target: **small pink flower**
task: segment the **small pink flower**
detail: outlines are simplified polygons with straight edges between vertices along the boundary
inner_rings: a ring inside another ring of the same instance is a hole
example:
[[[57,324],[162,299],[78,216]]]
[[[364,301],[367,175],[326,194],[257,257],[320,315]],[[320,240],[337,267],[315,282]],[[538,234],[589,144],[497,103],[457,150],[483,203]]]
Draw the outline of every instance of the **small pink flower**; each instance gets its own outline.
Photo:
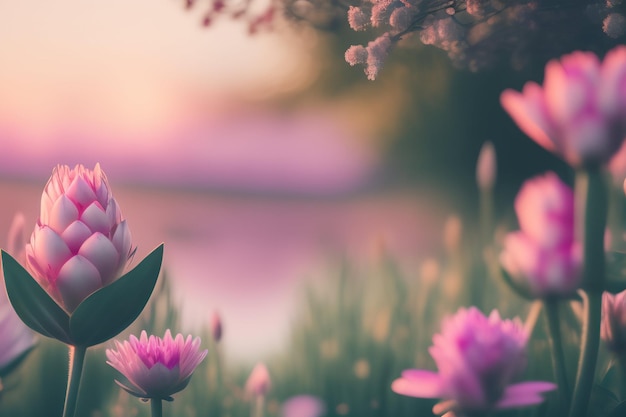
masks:
[[[200,350],[200,339],[189,335],[186,339],[179,333],[173,339],[169,328],[163,338],[152,335],[148,337],[146,332],[142,331],[139,339],[132,334],[128,340],[122,343],[115,341],[116,349],[106,349],[107,363],[117,370],[127,379],[123,382],[115,382],[132,395],[142,398],[157,399],[172,401],[171,395],[183,390],[188,384],[195,369],[206,356],[209,350]]]
[[[17,315],[8,298],[4,285],[0,289],[0,375],[27,352],[35,346],[36,338],[32,330],[25,325]],[[9,232],[7,248],[7,252],[13,255],[19,262],[23,262],[24,258],[24,251],[23,230],[24,220],[23,215],[19,214],[15,216]],[[0,272],[0,278],[4,279]]]
[[[246,383],[245,389],[248,394],[255,397],[265,396],[269,391],[271,387],[271,381],[269,373],[266,367],[263,363],[258,363],[253,369]]]
[[[606,164],[620,147],[626,135],[626,47],[621,46],[614,49],[608,53],[602,64],[594,54],[585,52],[576,52],[562,57],[560,61],[552,60],[546,66],[543,88],[534,82],[527,82],[521,93],[508,89],[501,94],[501,104],[522,130],[540,145],[564,158],[570,165],[577,167],[589,164]]]
[[[468,309],[461,309],[453,316],[444,319],[441,332],[433,337],[433,345],[429,350],[438,368],[438,372],[413,369],[403,371],[401,378],[395,380],[392,385],[392,390],[399,394],[415,397],[428,398],[440,398],[445,400],[446,409],[470,415],[490,412],[496,409],[520,407],[538,404],[545,401],[541,394],[556,388],[554,383],[539,381],[514,383],[525,369],[527,360],[526,347],[528,336],[520,320],[502,320],[495,309],[487,318],[477,309],[472,307]],[[435,406],[437,410],[443,407]]]
[[[93,171],[79,165],[72,169],[67,166],[56,166],[42,194],[40,216],[31,237],[30,242],[26,247],[26,263],[32,274],[54,299],[70,313],[90,294],[118,278],[132,254],[130,231],[114,198],[105,175],[97,164]]]
[[[549,296],[570,296],[579,288],[581,277],[580,271],[582,262],[581,248],[574,236],[574,199],[572,190],[552,172],[526,181],[515,199],[515,207],[521,231],[509,233],[505,238],[503,251],[500,256],[501,265],[509,275],[528,289],[530,295],[542,298]]]
[[[601,337],[611,351],[622,354],[626,353],[626,291],[614,295],[607,292],[603,293],[602,308]]]

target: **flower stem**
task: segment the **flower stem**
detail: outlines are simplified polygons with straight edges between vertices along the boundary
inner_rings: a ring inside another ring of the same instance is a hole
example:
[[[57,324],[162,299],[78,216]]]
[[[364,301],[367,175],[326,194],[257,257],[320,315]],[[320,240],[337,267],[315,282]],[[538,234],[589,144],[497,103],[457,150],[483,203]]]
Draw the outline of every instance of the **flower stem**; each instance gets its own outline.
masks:
[[[551,351],[555,377],[558,387],[562,413],[566,411],[570,401],[570,393],[568,380],[566,370],[559,318],[559,306],[557,300],[551,298],[544,301],[548,331],[548,335]]]
[[[605,266],[604,237],[607,213],[607,191],[603,176],[598,169],[590,169],[576,173],[576,217],[577,237],[583,246],[583,258],[582,281],[584,304],[584,309],[582,329],[582,343],[574,392],[570,410],[570,417],[584,417],[587,413],[590,396],[593,385],[599,345],[602,297],[605,283]]]
[[[151,417],[162,417],[163,414],[162,409],[163,411],[162,400],[159,398],[153,398],[150,400],[151,406]]]
[[[80,346],[69,346],[69,372],[68,383],[63,414],[63,417],[73,417],[75,413],[77,403],[78,395],[85,357],[87,348]]]

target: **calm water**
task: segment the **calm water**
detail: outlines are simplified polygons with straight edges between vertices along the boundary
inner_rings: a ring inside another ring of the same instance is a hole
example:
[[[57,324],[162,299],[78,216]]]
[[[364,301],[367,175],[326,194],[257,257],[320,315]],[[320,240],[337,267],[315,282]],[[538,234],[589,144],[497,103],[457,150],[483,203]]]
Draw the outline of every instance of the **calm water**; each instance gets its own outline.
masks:
[[[342,198],[322,199],[219,195],[206,192],[150,189],[115,185],[115,195],[131,228],[138,250],[135,259],[141,259],[161,242],[165,242],[165,263],[176,297],[181,303],[186,330],[191,330],[208,320],[214,308],[221,312],[225,325],[224,343],[229,356],[254,361],[280,347],[289,329],[290,321],[298,299],[298,292],[304,279],[323,279],[332,254],[346,254],[356,262],[364,262],[373,257],[382,245],[400,259],[409,276],[415,273],[417,262],[437,244],[446,212],[431,198],[421,198],[407,191],[392,191]],[[39,208],[39,197],[45,183],[38,184],[0,180],[0,193],[3,202],[0,214],[0,236],[5,235],[15,211],[23,211],[28,225],[35,223]]]

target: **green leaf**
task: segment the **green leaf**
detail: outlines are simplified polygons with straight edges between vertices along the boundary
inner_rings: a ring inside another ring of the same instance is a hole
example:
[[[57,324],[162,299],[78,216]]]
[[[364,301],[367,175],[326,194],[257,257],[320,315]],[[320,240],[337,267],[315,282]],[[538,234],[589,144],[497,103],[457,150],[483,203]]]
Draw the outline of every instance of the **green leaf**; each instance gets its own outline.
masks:
[[[68,344],[72,344],[69,327],[69,316],[48,294],[24,268],[10,255],[3,250],[1,254],[6,288],[11,304],[22,321],[29,327],[42,335],[56,339]]]
[[[100,289],[89,296],[76,308],[70,319],[70,326],[72,337],[77,345],[88,347],[104,342],[114,337],[130,325],[140,315],[151,295],[159,275],[163,253],[163,244],[161,244],[146,257],[132,270],[111,284]]]

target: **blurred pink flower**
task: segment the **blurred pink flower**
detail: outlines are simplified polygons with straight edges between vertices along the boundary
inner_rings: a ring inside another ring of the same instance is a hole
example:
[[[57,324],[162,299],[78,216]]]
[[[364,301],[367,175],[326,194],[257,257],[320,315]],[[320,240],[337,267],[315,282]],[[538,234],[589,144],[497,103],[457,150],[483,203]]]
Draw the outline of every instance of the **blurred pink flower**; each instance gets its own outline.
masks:
[[[533,296],[541,298],[553,295],[560,296],[569,296],[576,292],[580,284],[581,275],[580,270],[582,263],[582,255],[580,245],[575,244],[563,245],[552,247],[543,247],[523,232],[512,232],[505,237],[503,250],[500,259],[502,265],[507,272],[520,283],[524,283]]]
[[[320,417],[325,414],[325,405],[319,398],[309,395],[297,395],[286,400],[281,407],[281,417]]]
[[[501,94],[501,104],[522,130],[544,148],[558,154],[574,167],[590,164],[606,164],[620,147],[626,135],[626,47],[620,46],[609,52],[602,63],[598,59],[593,53],[579,51],[562,57],[560,61],[552,60],[546,66],[543,88],[534,82],[527,82],[522,93],[508,89]]]
[[[212,335],[215,342],[219,342],[221,340],[223,332],[222,320],[218,312],[214,311],[211,317],[210,326]]]
[[[579,288],[581,277],[580,271],[582,262],[581,246],[574,239],[574,201],[573,192],[553,172],[545,175],[533,178],[525,182],[515,200],[515,207],[521,230],[507,234],[500,257],[501,265],[510,276],[525,287],[532,296],[543,298],[549,296],[570,296]]]
[[[607,292],[603,293],[602,308],[601,337],[611,351],[622,354],[626,353],[626,290],[615,295]]]
[[[258,363],[253,369],[246,383],[245,389],[248,394],[254,397],[265,396],[269,391],[271,387],[271,381],[269,373],[266,367],[263,363]]]
[[[36,338],[32,330],[25,325],[17,315],[9,301],[4,284],[0,290],[0,375],[34,346],[36,342]],[[19,212],[14,218],[8,234],[7,252],[13,255],[19,262],[23,263],[24,259],[24,247],[25,245],[23,236],[24,218]],[[3,281],[5,280],[0,271],[0,275]]]
[[[97,163],[93,171],[79,165],[72,169],[67,166],[58,166],[54,169],[42,195],[40,216],[26,249],[26,263],[35,277],[54,299],[70,313],[90,294],[113,281],[118,277],[132,254],[130,231],[112,194],[106,176]]]
[[[474,307],[467,309],[461,309],[453,316],[444,319],[441,332],[433,337],[433,345],[429,350],[438,368],[438,372],[414,369],[405,370],[400,378],[395,380],[392,385],[392,390],[399,394],[415,397],[428,398],[439,398],[446,400],[433,408],[440,411],[445,403],[445,411],[454,411],[469,415],[488,413],[496,409],[522,407],[541,403],[544,399],[541,394],[556,388],[554,383],[539,381],[514,383],[526,366],[526,347],[528,336],[520,320],[502,320],[495,310],[487,317]]]
[[[142,331],[139,339],[132,334],[128,340],[122,343],[115,341],[116,349],[106,349],[107,363],[117,370],[127,379],[123,382],[115,382],[132,395],[142,398],[157,399],[172,401],[171,395],[183,390],[188,384],[195,369],[206,356],[209,350],[200,350],[200,340],[197,336],[194,340],[189,334],[186,339],[179,333],[173,339],[169,328],[163,338],[152,335],[148,337],[146,332]]]

